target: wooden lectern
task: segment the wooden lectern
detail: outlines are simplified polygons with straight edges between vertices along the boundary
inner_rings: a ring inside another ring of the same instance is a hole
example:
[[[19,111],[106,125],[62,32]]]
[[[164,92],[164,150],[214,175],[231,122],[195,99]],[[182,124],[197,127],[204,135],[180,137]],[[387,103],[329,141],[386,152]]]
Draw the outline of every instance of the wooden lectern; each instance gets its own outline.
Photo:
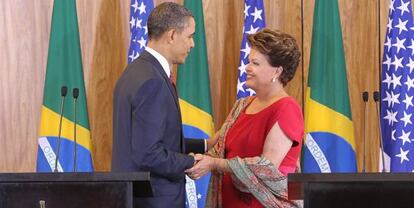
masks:
[[[414,207],[414,174],[410,173],[324,173],[320,174],[288,174],[288,195],[289,199],[294,200],[304,199],[304,208],[343,208],[347,207],[356,208],[362,207],[385,208],[403,208]]]
[[[69,208],[133,208],[133,197],[148,197],[152,196],[152,192],[149,173],[145,172],[117,173],[110,172],[106,173],[93,172],[95,173],[4,173],[0,174],[0,207],[5,208]]]

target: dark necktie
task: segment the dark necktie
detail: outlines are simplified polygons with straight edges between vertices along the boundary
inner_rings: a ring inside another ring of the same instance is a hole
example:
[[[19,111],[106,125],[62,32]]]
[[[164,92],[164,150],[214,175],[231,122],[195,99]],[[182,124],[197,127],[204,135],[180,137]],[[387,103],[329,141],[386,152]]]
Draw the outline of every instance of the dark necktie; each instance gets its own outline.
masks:
[[[174,74],[173,70],[171,70],[170,77],[170,81],[173,87],[174,87],[175,93],[177,93],[176,82],[175,74]]]

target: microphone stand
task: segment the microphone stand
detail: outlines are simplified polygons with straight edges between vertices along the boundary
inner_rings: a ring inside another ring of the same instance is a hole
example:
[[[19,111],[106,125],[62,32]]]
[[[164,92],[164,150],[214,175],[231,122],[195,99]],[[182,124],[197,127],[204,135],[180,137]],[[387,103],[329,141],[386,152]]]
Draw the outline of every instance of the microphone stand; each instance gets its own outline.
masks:
[[[77,172],[77,164],[76,160],[77,152],[77,133],[76,129],[77,123],[77,99],[79,95],[79,90],[78,88],[74,88],[73,90],[74,108],[74,163],[73,172]]]
[[[376,104],[376,108],[378,120],[380,144],[381,151],[382,163],[382,168],[381,172],[386,172],[385,169],[384,148],[382,138],[382,129],[380,119],[381,119],[380,117],[379,106],[378,108],[379,102],[378,104],[379,98],[380,96],[378,91],[374,91],[374,100]]]
[[[369,96],[368,92],[366,91],[364,91],[362,95],[362,96],[364,103],[364,116],[363,133],[363,168],[362,172],[365,173],[366,171],[366,131],[367,115],[368,111],[367,110],[367,103]]]
[[[61,89],[61,102],[60,117],[58,133],[58,138],[57,151],[56,155],[54,171],[52,172],[58,172],[58,166],[57,168],[58,162],[58,161],[60,153],[61,134],[62,124],[63,115],[64,107],[64,103],[65,97],[67,93],[67,88],[66,86],[62,86]]]

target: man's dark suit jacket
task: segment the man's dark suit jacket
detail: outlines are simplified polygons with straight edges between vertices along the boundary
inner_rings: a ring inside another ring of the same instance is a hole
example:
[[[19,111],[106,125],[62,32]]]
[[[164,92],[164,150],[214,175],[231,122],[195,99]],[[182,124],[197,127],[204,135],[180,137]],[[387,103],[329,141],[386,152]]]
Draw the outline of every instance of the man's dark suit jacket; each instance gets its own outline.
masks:
[[[185,170],[192,167],[194,163],[194,157],[184,154],[186,146],[182,133],[181,115],[176,92],[167,75],[156,58],[144,50],[139,57],[128,66],[118,81],[114,92],[113,123],[113,138],[112,171],[121,172],[149,171],[151,176],[151,182],[154,198],[134,198],[134,207],[185,207]],[[194,145],[200,149],[204,149],[204,143],[198,143]]]

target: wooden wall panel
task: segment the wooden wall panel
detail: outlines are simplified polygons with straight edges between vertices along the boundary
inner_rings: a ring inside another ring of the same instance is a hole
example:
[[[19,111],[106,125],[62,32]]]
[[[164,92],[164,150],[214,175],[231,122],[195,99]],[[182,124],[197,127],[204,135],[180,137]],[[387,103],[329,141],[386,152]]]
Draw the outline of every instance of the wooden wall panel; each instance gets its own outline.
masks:
[[[44,77],[47,56],[51,9],[51,3],[47,1],[32,1],[19,0],[15,1],[0,1],[0,43],[2,52],[0,54],[0,156],[0,172],[14,172],[33,171],[35,167],[35,158],[37,151],[37,143],[35,139],[37,137],[40,108],[42,101]]]
[[[2,0],[0,4],[0,44],[3,50],[0,56],[0,172],[22,172],[35,170],[40,109],[42,103],[44,79],[47,57],[53,0],[38,1],[22,0]],[[79,25],[90,121],[93,143],[93,153],[95,169],[99,171],[109,171],[112,145],[112,96],[114,84],[126,65],[129,40],[129,1],[93,0],[95,1],[77,1]],[[371,0],[367,1],[353,0],[339,0],[341,16],[352,110],[355,128],[358,168],[362,168],[362,117],[363,107],[360,93],[366,90],[370,92],[378,89],[380,53],[384,40],[389,0]],[[242,0],[202,0],[205,20],[213,109],[216,128],[221,124],[235,101],[237,77],[237,70],[243,22],[243,13],[244,5]],[[311,41],[314,0],[264,0],[267,27],[280,29],[293,35],[303,49],[303,64],[299,67],[295,77],[288,86],[288,92],[303,105],[303,93],[306,85]],[[378,139],[375,108],[374,103],[370,100],[367,150],[367,167],[369,171],[377,171]],[[155,0],[155,5],[168,0]],[[184,0],[175,0],[180,3]]]
[[[129,18],[123,14],[125,14],[119,1],[102,1],[99,11],[97,13],[97,21],[92,26],[96,28],[95,40],[92,52],[92,60],[90,68],[87,72],[89,74],[87,95],[88,93],[88,98],[89,116],[91,127],[93,150],[93,155],[95,170],[99,171],[110,170],[112,146],[112,107],[113,89],[118,78],[127,64],[127,40],[129,40],[129,34],[127,31],[129,25],[124,23],[129,22]]]

